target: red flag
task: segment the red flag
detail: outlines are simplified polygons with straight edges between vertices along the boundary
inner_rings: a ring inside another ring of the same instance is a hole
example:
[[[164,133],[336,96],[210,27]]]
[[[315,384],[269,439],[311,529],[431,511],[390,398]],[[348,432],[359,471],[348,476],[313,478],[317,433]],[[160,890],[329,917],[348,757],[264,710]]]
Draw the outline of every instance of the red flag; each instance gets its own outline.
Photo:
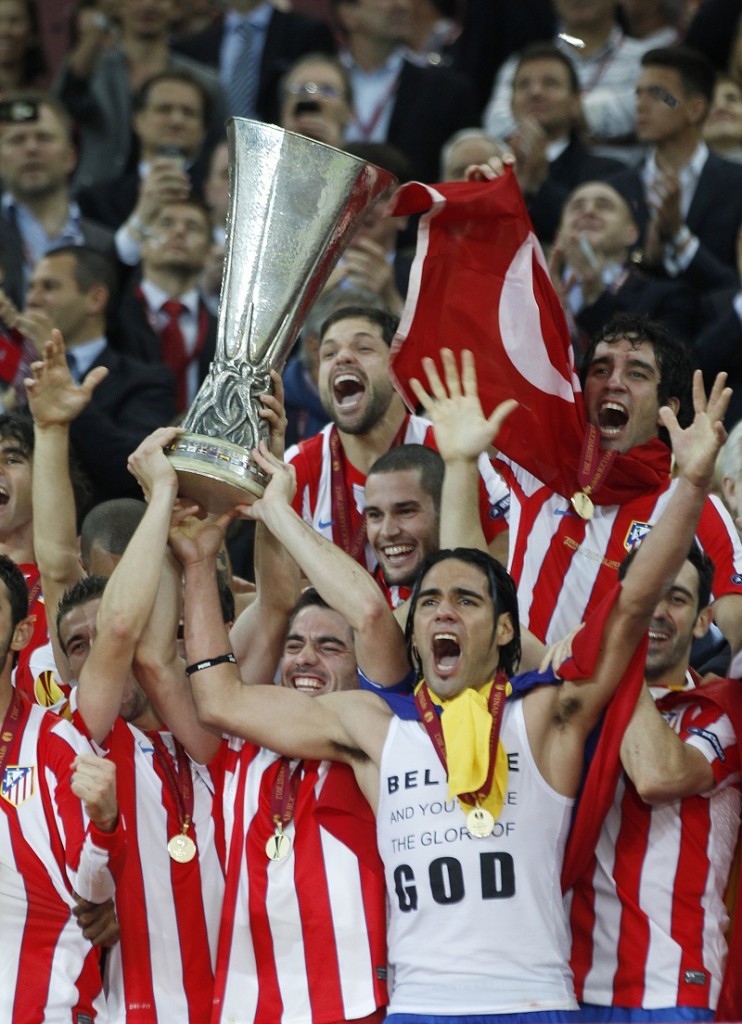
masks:
[[[504,399],[515,397],[521,404],[505,423],[497,439],[498,449],[566,498],[578,490],[578,472],[586,429],[585,411],[566,322],[512,170],[508,169],[504,176],[494,181],[425,186],[415,182],[402,187],[395,196],[394,215],[424,213],[419,224],[417,252],[411,271],[407,301],[391,355],[391,372],[395,385],[411,410],[416,402],[409,388],[409,377],[424,379],[422,357],[435,356],[442,346],[458,352],[469,347],[475,354],[480,394],[486,414]],[[630,454],[616,458],[604,482],[592,497],[598,504],[612,504],[659,486],[669,471],[669,451],[660,441],[653,441]]]

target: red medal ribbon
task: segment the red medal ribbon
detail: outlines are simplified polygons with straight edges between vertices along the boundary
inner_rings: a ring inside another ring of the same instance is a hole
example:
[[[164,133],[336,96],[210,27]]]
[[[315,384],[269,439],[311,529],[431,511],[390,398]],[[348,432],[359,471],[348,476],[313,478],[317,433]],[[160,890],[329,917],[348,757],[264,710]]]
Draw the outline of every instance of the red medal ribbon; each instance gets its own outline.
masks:
[[[598,430],[593,424],[588,423],[583,441],[578,468],[578,483],[583,492],[589,496],[598,489],[610,469],[617,454],[615,450],[605,450],[600,448]]]
[[[26,716],[24,712],[28,706],[16,689],[12,688],[10,703],[5,715],[0,733],[0,779],[1,779],[16,738]]]
[[[508,680],[503,670],[498,670],[488,700],[488,710],[493,720],[490,738],[489,761],[487,776],[483,785],[477,792],[456,794],[461,801],[475,806],[489,794],[493,782],[496,763],[496,757],[507,691]],[[435,706],[430,697],[427,685],[424,680],[415,694],[415,701],[422,723],[428,734],[444,769],[448,776],[446,749],[442,726]]]
[[[331,501],[334,525],[337,525],[337,538],[335,542],[349,555],[358,562],[366,540],[366,528],[365,517],[362,516],[354,531],[351,526],[351,497],[346,486],[345,467],[345,457],[338,433],[337,427],[333,425],[330,434],[329,443],[331,459]],[[401,426],[389,447],[393,448],[402,443],[408,420],[406,415]]]
[[[177,774],[171,756],[161,736],[156,732],[147,733],[152,741],[155,758],[162,770],[167,787],[172,796],[175,803],[182,834],[187,834],[192,824],[194,805],[194,793],[192,776],[188,756],[183,746],[173,737],[177,767]]]
[[[291,758],[281,757],[279,764],[278,771],[273,783],[271,794],[271,819],[277,829],[283,831],[293,818],[303,765],[301,759],[296,765],[293,771],[291,771]]]
[[[371,118],[364,122],[356,113],[355,121],[364,141],[369,141],[387,105],[395,94],[399,86],[400,78],[400,73],[398,73],[393,80],[388,88],[379,100],[372,113]]]

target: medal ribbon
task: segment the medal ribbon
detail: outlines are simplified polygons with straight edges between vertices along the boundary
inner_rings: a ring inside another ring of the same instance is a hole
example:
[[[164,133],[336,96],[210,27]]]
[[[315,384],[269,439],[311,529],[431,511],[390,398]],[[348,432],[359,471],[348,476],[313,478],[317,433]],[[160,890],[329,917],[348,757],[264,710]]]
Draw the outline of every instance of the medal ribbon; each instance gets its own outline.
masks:
[[[596,427],[589,423],[586,428],[582,446],[578,468],[578,483],[584,494],[590,496],[601,484],[613,463],[617,454],[614,450],[602,450],[599,443],[599,433]]]
[[[18,691],[13,687],[12,689],[10,703],[5,715],[0,733],[0,781],[3,776],[6,764],[21,726],[24,719],[24,703]]]
[[[296,765],[293,771],[291,771],[291,758],[281,757],[279,764],[278,771],[273,783],[271,794],[271,819],[277,831],[282,832],[286,828],[293,818],[303,765],[301,759]]]
[[[399,86],[400,78],[399,72],[380,98],[369,119],[364,121],[356,114],[355,118],[356,124],[364,141],[369,141],[387,105],[395,94]]]
[[[492,726],[490,734],[488,767],[486,779],[481,788],[475,792],[461,793],[457,794],[461,803],[476,806],[487,797],[492,788],[497,758],[497,752],[508,685],[508,679],[503,670],[498,670],[488,698],[488,711],[492,718]],[[448,776],[448,768],[446,746],[441,722],[424,679],[416,691],[414,699],[423,724],[432,742],[441,763]]]
[[[182,745],[173,736],[177,766],[177,774],[174,766],[173,761],[161,736],[156,731],[148,734],[152,740],[155,758],[162,770],[167,787],[175,803],[182,835],[187,834],[192,823],[194,804],[194,794],[193,783],[188,756]]]
[[[336,426],[332,426],[329,441],[331,460],[331,500],[334,524],[338,527],[335,542],[355,560],[359,562],[366,538],[366,529],[365,516],[362,516],[354,531],[351,526],[351,496],[346,485],[345,470],[345,457]],[[399,430],[390,445],[390,449],[402,443],[409,418],[405,416]]]

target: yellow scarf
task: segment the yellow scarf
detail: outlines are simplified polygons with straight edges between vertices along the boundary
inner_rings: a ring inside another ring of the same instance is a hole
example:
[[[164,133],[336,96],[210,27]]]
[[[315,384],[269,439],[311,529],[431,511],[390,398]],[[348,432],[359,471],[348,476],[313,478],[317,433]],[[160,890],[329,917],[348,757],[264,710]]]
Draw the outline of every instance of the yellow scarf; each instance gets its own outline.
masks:
[[[449,700],[442,700],[428,688],[431,701],[442,708],[441,723],[445,743],[448,775],[448,798],[452,799],[460,794],[477,792],[485,783],[489,768],[489,754],[493,720],[488,708],[488,702],[494,679],[479,690],[468,688]],[[507,753],[500,739],[497,747],[495,769],[491,791],[480,802],[495,818],[499,817],[507,790],[508,764]],[[471,809],[471,805],[459,800],[460,805],[466,813]],[[513,690],[508,682],[506,692],[507,697]]]

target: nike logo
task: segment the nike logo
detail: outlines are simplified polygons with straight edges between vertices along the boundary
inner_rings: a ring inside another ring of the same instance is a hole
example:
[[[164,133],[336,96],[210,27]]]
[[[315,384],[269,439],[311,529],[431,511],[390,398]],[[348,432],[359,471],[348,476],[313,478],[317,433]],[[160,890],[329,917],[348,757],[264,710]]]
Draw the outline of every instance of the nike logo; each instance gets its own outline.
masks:
[[[334,525],[334,520],[330,520],[324,522],[320,520],[318,523],[318,529],[322,530],[330,527]]]
[[[559,516],[570,516],[574,517],[577,514],[570,508],[566,508],[562,509],[554,509],[554,515]]]

